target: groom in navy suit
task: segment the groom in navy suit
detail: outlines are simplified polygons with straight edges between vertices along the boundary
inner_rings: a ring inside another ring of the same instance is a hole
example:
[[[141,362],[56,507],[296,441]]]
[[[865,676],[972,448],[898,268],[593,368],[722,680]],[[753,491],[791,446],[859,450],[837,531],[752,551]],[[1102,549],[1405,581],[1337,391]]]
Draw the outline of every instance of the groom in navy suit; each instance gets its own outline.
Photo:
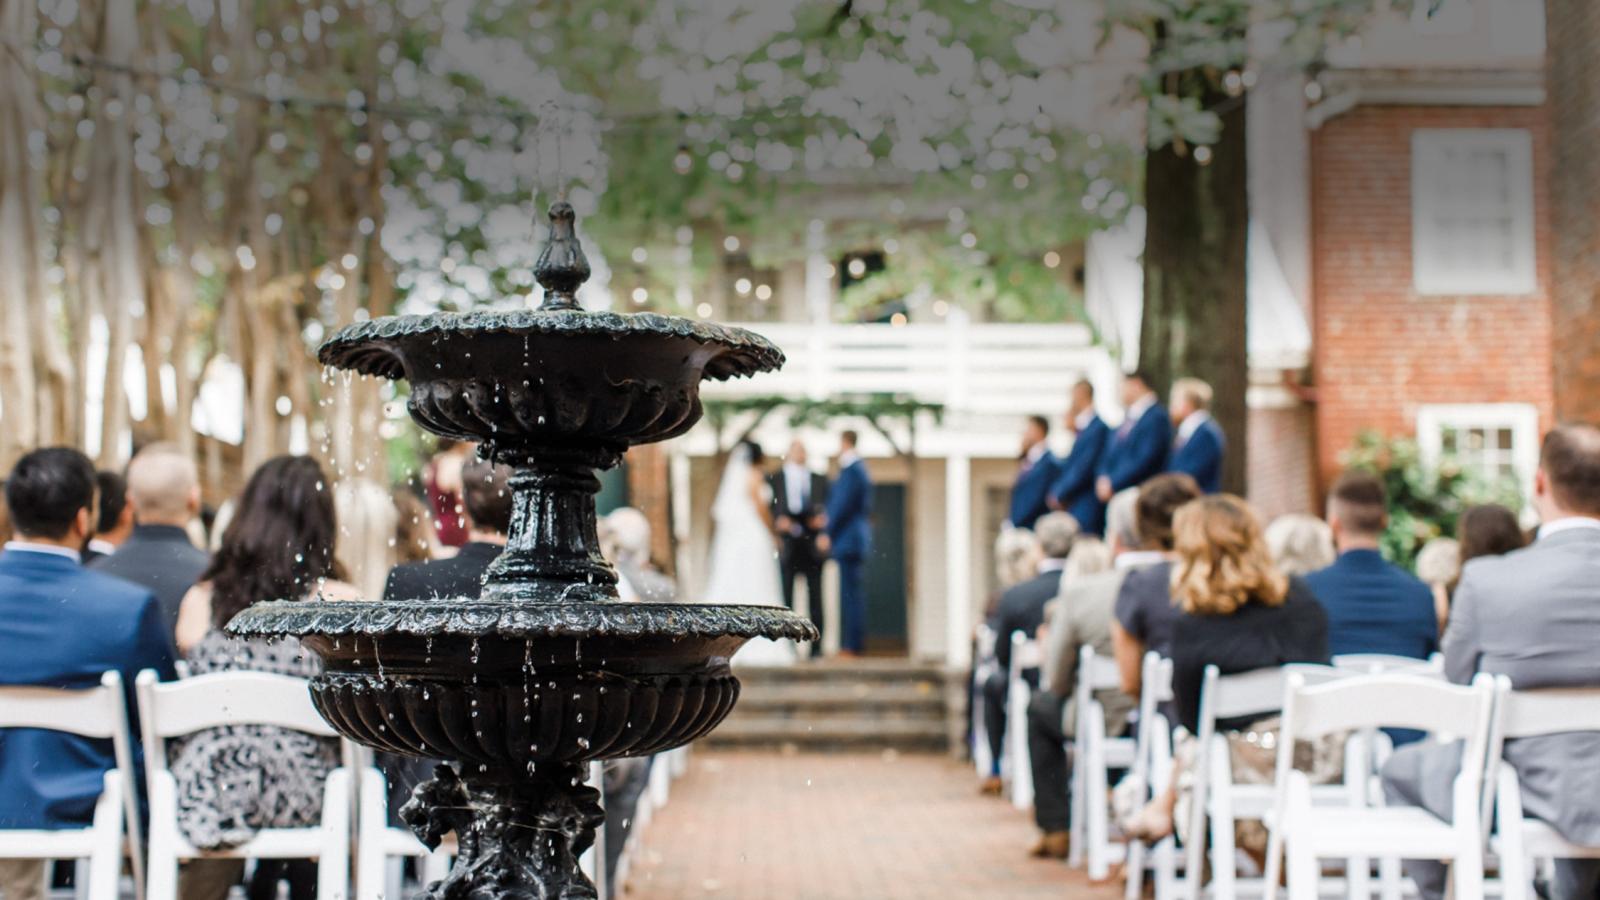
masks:
[[[1095,481],[1111,432],[1094,410],[1094,387],[1086,380],[1081,380],[1073,386],[1071,402],[1067,415],[1067,426],[1075,435],[1071,450],[1059,466],[1056,478],[1050,489],[1049,504],[1052,509],[1065,511],[1074,517],[1083,533],[1097,535],[1103,533],[1106,505],[1096,496]]]
[[[1172,439],[1172,426],[1166,409],[1161,405],[1144,372],[1136,371],[1125,376],[1123,387],[1123,401],[1126,411],[1125,419],[1112,436],[1105,454],[1102,458],[1095,494],[1104,503],[1117,493],[1127,488],[1139,485],[1149,478],[1164,471]]]
[[[1012,526],[1031,530],[1039,518],[1049,511],[1048,501],[1050,489],[1058,476],[1060,461],[1048,448],[1049,422],[1042,416],[1035,415],[1028,418],[1024,428],[1018,474],[1012,490],[1008,520]]]
[[[829,493],[826,510],[826,530],[832,556],[838,562],[840,581],[841,655],[859,656],[864,649],[866,604],[865,589],[865,564],[872,540],[870,521],[873,486],[865,464],[856,451],[857,435],[853,430],[841,433],[838,475]]]
[[[1174,383],[1171,392],[1171,417],[1177,428],[1167,471],[1184,473],[1193,477],[1202,490],[1209,495],[1221,491],[1222,472],[1226,441],[1223,431],[1209,413],[1213,390],[1206,382],[1193,378],[1183,378]]]

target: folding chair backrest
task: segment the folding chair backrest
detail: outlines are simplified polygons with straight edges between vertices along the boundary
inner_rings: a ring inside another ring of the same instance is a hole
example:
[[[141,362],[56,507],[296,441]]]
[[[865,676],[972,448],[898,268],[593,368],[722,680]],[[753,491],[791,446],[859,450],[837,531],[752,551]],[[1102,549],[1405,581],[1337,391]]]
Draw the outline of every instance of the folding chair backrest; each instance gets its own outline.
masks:
[[[34,728],[61,732],[89,738],[110,739],[125,733],[126,711],[120,675],[113,671],[104,673],[100,686],[82,689],[66,689],[26,686],[0,686],[0,728]]]
[[[986,623],[978,625],[975,641],[975,658],[979,660],[994,659],[997,637],[993,628]]]
[[[1502,696],[1499,717],[1499,727],[1502,738],[1513,739],[1571,732],[1600,731],[1600,687],[1590,688],[1553,688],[1522,691],[1508,691]]]
[[[1287,675],[1297,673],[1310,684],[1339,679],[1344,674],[1331,667],[1295,664],[1254,670],[1223,676],[1215,665],[1206,667],[1202,689],[1200,716],[1203,730],[1213,730],[1215,721],[1255,716],[1263,717],[1281,711]]]
[[[276,674],[246,671],[212,673],[160,684],[154,671],[146,670],[137,678],[139,709],[148,767],[165,768],[164,740],[210,728],[233,725],[268,725],[325,737],[338,736],[314,709],[307,680]]]
[[[1012,674],[1020,673],[1024,669],[1041,667],[1042,659],[1042,652],[1037,642],[1019,631],[1013,633],[1011,639],[1011,666]]]
[[[1372,674],[1398,671],[1421,672],[1434,672],[1442,670],[1442,658],[1437,653],[1428,659],[1420,659],[1396,655],[1372,653],[1357,653],[1334,656],[1332,661],[1335,668]]]
[[[1090,692],[1121,688],[1120,670],[1114,658],[1097,655],[1092,646],[1083,646],[1079,655],[1078,681],[1082,689]]]
[[[1371,728],[1403,728],[1470,736],[1481,730],[1492,706],[1492,687],[1462,686],[1411,673],[1355,675],[1320,684],[1311,684],[1298,672],[1290,673],[1290,690],[1294,692],[1295,711],[1292,736],[1302,740],[1337,732]]]

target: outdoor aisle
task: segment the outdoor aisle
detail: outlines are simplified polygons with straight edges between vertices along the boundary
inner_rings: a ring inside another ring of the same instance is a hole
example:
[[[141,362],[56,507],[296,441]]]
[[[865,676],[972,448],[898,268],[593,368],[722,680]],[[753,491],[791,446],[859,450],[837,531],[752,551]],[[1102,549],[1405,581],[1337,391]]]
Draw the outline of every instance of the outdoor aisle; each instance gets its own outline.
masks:
[[[628,897],[649,900],[724,898],[782,900],[929,900],[933,898],[1076,898],[1113,900],[1121,895],[1115,886],[1091,887],[1083,875],[1058,862],[1029,859],[1024,852],[1034,836],[1030,816],[997,799],[978,796],[971,768],[936,755],[786,754],[771,752],[708,752],[696,749],[687,775],[673,784],[670,803],[651,822],[630,880]]]

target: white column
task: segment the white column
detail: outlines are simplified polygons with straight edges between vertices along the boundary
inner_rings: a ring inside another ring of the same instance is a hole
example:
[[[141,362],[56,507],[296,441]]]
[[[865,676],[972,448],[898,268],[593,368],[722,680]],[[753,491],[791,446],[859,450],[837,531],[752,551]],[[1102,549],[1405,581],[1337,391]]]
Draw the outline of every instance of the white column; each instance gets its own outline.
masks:
[[[952,453],[946,460],[945,506],[946,510],[945,536],[946,540],[946,660],[954,667],[964,667],[970,664],[973,604],[972,599],[971,542],[971,460],[965,453]]]
[[[820,219],[813,219],[809,224],[807,238],[807,256],[805,270],[805,298],[809,321],[813,324],[822,324],[831,320],[832,298],[832,282],[827,270],[829,264],[826,255],[826,224]]]

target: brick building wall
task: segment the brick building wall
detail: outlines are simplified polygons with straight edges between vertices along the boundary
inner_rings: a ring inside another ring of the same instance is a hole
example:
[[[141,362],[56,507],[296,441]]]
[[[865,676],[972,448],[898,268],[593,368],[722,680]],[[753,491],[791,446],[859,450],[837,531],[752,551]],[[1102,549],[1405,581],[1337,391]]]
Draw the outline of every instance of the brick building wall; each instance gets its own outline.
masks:
[[[1594,349],[1600,337],[1600,155],[1594,151],[1600,139],[1600,61],[1594,49],[1600,45],[1600,4],[1590,0],[1548,0],[1546,7],[1548,62],[1546,85],[1552,132],[1551,212],[1554,240],[1552,245],[1555,391],[1556,412],[1563,418],[1600,423],[1600,353]]]
[[[1328,121],[1312,137],[1313,290],[1314,368],[1318,400],[1316,413],[1317,465],[1324,482],[1338,472],[1338,457],[1365,428],[1398,435],[1413,435],[1421,404],[1528,403],[1538,408],[1541,428],[1550,422],[1553,408],[1548,181],[1549,144],[1542,107],[1431,107],[1363,106]],[[1411,138],[1417,128],[1525,128],[1532,134],[1537,287],[1534,293],[1514,296],[1429,296],[1414,291],[1412,264]]]
[[[1318,499],[1311,476],[1316,453],[1311,408],[1299,403],[1293,405],[1251,408],[1247,421],[1248,436],[1247,497],[1266,521],[1288,513],[1317,513]]]

